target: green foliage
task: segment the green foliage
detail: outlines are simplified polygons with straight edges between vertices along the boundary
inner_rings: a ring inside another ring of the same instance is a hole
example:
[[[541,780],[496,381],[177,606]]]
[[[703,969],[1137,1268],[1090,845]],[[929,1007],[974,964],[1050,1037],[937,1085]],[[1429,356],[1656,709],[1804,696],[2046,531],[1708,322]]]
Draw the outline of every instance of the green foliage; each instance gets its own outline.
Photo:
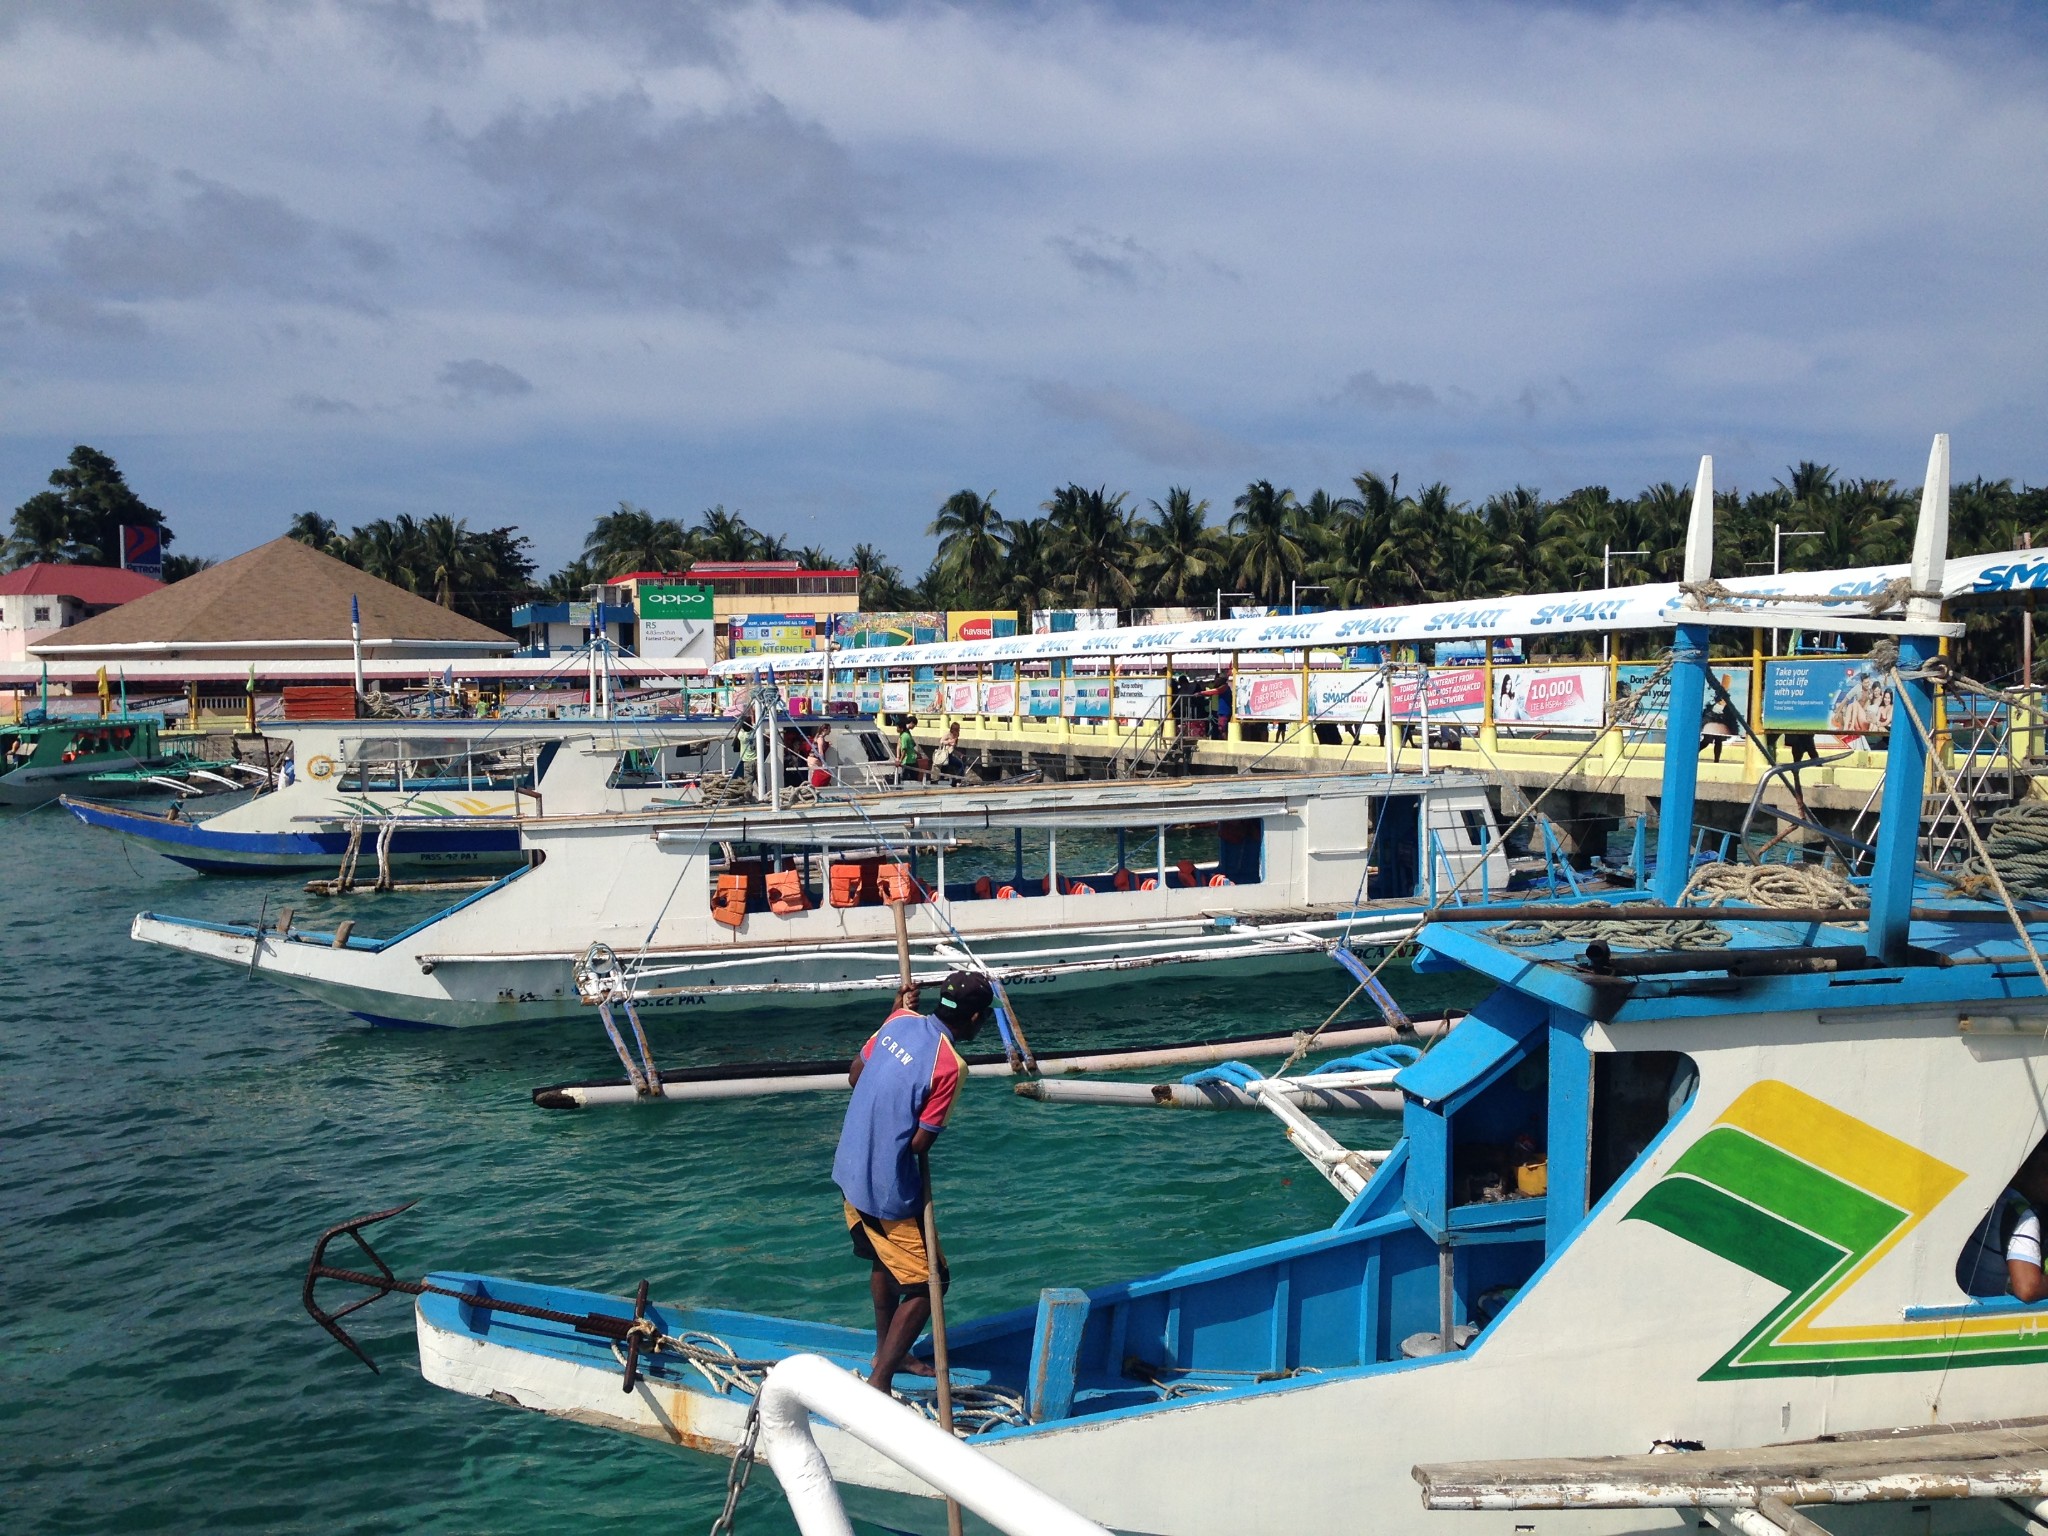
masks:
[[[437,514],[418,520],[407,514],[363,524],[344,535],[333,521],[315,512],[303,512],[294,518],[286,534],[381,579],[501,631],[509,630],[511,608],[540,594],[534,584],[535,564],[527,552],[531,542],[511,526],[471,531],[464,520]]]
[[[114,566],[121,562],[120,527],[126,525],[160,528],[166,550],[174,539],[161,511],[149,506],[129,487],[113,458],[85,444],[74,447],[65,465],[51,472],[48,482],[54,489],[37,493],[15,509],[5,552],[10,569],[39,561]]]

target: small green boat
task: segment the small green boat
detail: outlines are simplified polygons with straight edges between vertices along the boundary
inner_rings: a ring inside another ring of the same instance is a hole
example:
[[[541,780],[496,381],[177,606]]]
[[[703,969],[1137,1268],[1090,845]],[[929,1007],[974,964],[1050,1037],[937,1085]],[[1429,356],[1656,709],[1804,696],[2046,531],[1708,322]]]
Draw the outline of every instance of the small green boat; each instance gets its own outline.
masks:
[[[13,724],[0,723],[0,805],[31,806],[45,803],[67,792],[88,792],[100,796],[125,796],[183,792],[189,774],[202,766],[197,759],[164,752],[160,738],[165,723],[160,715],[123,713],[105,716],[53,717],[34,709]]]

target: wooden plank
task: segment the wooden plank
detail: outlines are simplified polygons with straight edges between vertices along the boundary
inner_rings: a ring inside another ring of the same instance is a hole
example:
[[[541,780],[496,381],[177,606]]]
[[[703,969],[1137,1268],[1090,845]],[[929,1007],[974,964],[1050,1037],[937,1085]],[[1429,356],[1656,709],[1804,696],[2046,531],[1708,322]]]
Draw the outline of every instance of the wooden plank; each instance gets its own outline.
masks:
[[[2048,1416],[1974,1424],[1881,1430],[1753,1448],[1587,1458],[1543,1458],[1420,1465],[1412,1469],[1432,1510],[1752,1507],[1769,1496],[1794,1504],[1847,1503],[1965,1498],[2048,1497]]]

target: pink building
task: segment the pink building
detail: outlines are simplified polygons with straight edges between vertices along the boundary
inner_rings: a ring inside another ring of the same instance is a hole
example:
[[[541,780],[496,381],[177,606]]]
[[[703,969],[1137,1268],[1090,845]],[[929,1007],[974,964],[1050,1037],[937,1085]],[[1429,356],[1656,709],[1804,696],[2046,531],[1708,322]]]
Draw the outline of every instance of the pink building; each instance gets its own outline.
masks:
[[[160,589],[163,583],[127,570],[96,566],[35,563],[0,576],[0,663],[29,661],[28,647],[89,618]]]

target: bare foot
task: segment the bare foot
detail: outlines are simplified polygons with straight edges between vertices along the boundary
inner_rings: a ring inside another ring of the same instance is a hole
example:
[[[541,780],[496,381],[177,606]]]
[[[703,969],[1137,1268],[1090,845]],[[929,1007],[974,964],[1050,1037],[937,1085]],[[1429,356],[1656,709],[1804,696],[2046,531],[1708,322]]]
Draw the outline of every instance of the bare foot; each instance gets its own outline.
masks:
[[[898,1373],[924,1378],[935,1378],[935,1369],[931,1364],[920,1359],[908,1357],[897,1367]]]

